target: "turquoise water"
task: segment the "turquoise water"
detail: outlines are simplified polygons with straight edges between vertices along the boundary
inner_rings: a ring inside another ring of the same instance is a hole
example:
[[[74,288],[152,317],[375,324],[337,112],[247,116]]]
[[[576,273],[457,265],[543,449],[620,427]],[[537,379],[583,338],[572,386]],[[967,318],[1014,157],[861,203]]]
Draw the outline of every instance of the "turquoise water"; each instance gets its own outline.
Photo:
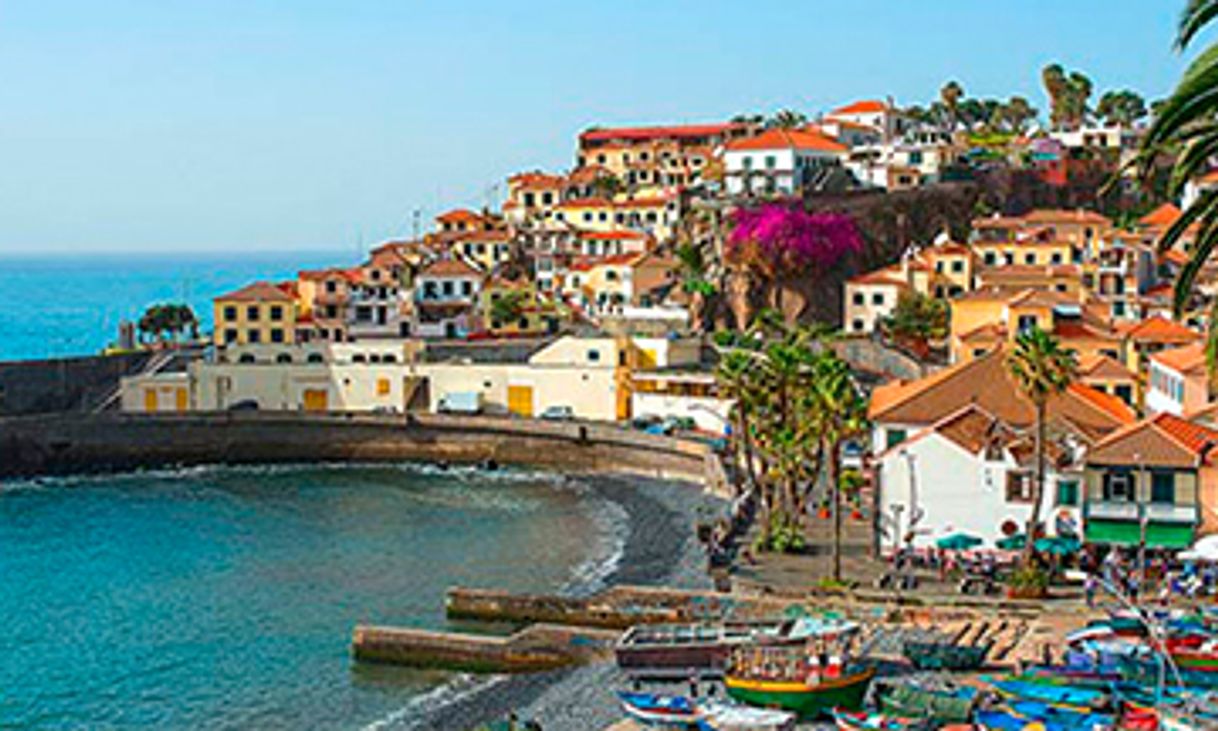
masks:
[[[135,321],[148,305],[168,301],[189,303],[207,329],[211,322],[211,298],[257,279],[295,278],[297,270],[334,265],[352,266],[361,260],[356,253],[297,252],[277,254],[150,255],[101,255],[38,257],[0,257],[0,360],[32,359],[60,355],[93,354],[117,338],[119,323],[125,319]]]
[[[591,587],[621,549],[621,510],[562,477],[517,471],[430,470],[421,466],[212,468],[0,486],[0,729],[365,729],[406,727],[426,707],[467,681],[449,674],[355,665],[347,653],[352,628],[359,620],[442,628],[444,590],[453,583],[525,590],[557,590],[577,582]]]

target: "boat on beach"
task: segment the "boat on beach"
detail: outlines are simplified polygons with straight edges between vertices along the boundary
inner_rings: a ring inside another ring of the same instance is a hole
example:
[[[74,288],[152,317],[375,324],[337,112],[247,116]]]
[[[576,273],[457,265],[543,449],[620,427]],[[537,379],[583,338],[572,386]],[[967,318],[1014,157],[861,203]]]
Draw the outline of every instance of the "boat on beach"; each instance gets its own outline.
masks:
[[[619,692],[618,696],[624,711],[630,718],[645,725],[667,728],[686,728],[697,725],[703,718],[704,714],[693,701],[686,697],[634,692]]]
[[[638,625],[626,630],[614,647],[617,666],[632,677],[656,678],[721,677],[726,667],[729,655],[733,649],[755,641],[776,644],[800,643],[816,632],[817,621],[806,618],[796,618],[778,622]]]
[[[974,713],[983,695],[974,688],[966,686],[954,687],[931,687],[911,681],[884,680],[874,682],[872,691],[875,704],[881,712],[896,717],[925,719],[938,724],[967,724],[971,722]]]
[[[831,711],[836,726],[839,731],[918,731],[931,728],[930,724],[927,720],[895,717],[878,713],[856,712],[838,708]]]
[[[922,670],[966,671],[980,669],[991,649],[993,643],[985,643],[966,645],[949,642],[911,641],[903,642],[902,653],[915,668]]]
[[[635,692],[619,692],[618,696],[626,715],[635,721],[650,727],[680,729],[697,729],[701,731],[793,731],[796,719],[794,714],[783,711],[753,708],[712,700],[700,703],[687,697]]]

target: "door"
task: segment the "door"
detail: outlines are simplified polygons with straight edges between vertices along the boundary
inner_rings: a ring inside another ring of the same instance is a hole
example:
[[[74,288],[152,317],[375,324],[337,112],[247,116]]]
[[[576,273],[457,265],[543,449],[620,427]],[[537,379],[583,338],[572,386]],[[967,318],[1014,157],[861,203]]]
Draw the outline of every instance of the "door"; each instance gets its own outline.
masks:
[[[303,394],[304,407],[305,411],[312,412],[322,412],[328,410],[328,391],[325,389],[306,389]]]
[[[508,404],[509,412],[515,415],[525,417],[532,417],[533,413],[533,387],[525,385],[508,385]]]
[[[187,411],[188,403],[188,391],[184,388],[177,388],[175,395],[175,405],[176,411],[181,412]]]
[[[144,412],[154,412],[158,411],[158,396],[155,388],[146,388],[144,391]]]

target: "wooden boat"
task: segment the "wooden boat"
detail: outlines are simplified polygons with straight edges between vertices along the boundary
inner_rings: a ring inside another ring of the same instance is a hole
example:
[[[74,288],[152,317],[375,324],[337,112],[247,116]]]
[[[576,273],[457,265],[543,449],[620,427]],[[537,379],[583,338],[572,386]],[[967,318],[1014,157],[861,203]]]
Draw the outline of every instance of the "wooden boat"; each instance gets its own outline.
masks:
[[[914,667],[923,670],[941,670],[956,671],[975,670],[983,664],[992,646],[990,643],[975,645],[962,645],[945,642],[932,642],[906,641],[902,647],[902,652]]]
[[[867,669],[835,679],[824,679],[814,683],[794,680],[770,680],[732,676],[731,671],[724,677],[728,695],[736,700],[750,705],[787,710],[796,714],[802,719],[814,719],[827,715],[834,707],[855,710],[861,708],[869,684],[874,675],[874,669]]]
[[[646,693],[619,692],[618,696],[624,711],[632,719],[649,726],[674,727],[685,727],[696,726],[702,719],[704,714],[692,700],[682,696],[670,696]]]
[[[1167,649],[1173,661],[1180,670],[1195,673],[1218,673],[1218,639],[1196,634],[1167,639]]]
[[[975,718],[976,725],[984,731],[1030,731],[1034,729],[1041,731],[1095,731],[1099,729],[1113,729],[1116,719],[1111,715],[1066,709],[1062,707],[1036,701],[1015,701],[1004,706],[977,712]]]
[[[1049,684],[1022,680],[992,680],[988,683],[1003,696],[1033,702],[1078,708],[1098,707],[1107,704],[1110,700],[1111,694],[1106,690],[1068,685]]]
[[[925,719],[941,724],[966,724],[971,722],[974,711],[981,697],[975,688],[965,687],[944,689],[923,687],[912,683],[901,683],[893,681],[882,681],[875,684],[874,701],[883,713],[899,717]]]
[[[692,674],[718,676],[724,671],[732,647],[751,641],[757,628],[749,625],[640,625],[627,630],[615,645],[615,655],[618,667],[630,675],[646,677],[674,677],[687,678]]]
[[[793,731],[797,719],[794,714],[778,710],[753,708],[730,703],[708,701],[699,705],[704,714],[701,728],[716,731]]]

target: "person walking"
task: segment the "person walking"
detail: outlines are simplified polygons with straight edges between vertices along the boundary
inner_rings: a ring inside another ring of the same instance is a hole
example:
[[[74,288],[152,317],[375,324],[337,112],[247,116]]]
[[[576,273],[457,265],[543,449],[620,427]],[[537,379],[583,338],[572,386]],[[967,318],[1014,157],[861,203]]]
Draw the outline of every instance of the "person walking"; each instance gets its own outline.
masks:
[[[1094,573],[1088,572],[1085,577],[1084,584],[1084,588],[1086,604],[1089,609],[1094,609],[1098,580]]]

